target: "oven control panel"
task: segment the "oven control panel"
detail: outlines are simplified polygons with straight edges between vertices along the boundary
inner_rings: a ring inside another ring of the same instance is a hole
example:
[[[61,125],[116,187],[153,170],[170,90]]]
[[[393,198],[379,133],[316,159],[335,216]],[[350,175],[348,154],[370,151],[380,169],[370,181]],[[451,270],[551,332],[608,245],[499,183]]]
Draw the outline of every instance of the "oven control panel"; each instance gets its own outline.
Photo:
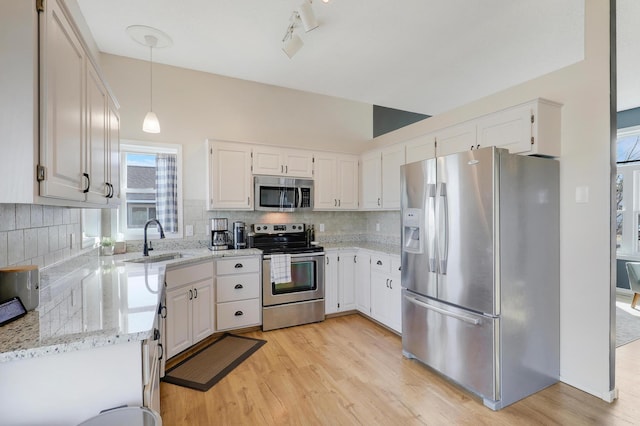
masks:
[[[292,233],[299,233],[305,231],[305,224],[300,223],[278,224],[271,224],[257,223],[252,225],[253,232],[257,234]]]

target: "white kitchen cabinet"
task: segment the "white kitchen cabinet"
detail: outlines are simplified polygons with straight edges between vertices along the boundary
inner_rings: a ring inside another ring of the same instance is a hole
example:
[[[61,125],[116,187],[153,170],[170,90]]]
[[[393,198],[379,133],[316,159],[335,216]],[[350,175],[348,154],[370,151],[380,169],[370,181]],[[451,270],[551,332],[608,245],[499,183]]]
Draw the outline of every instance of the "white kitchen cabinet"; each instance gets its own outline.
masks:
[[[75,27],[59,0],[50,0],[45,3],[45,8],[40,17],[40,159],[38,169],[39,195],[74,202],[82,202],[88,205],[107,205],[114,194],[113,185],[109,180],[112,175],[112,158],[117,157],[119,145],[114,139],[120,135],[111,128],[119,121],[111,121],[110,109],[115,109],[115,104],[101,76],[91,60]]]
[[[253,174],[293,177],[309,178],[313,178],[313,154],[309,151],[285,149],[287,148],[264,146],[256,145],[253,149]]]
[[[338,259],[339,251],[337,250],[325,249],[325,274],[324,272],[325,280],[325,314],[330,314],[338,312],[338,281],[339,277],[338,266]]]
[[[216,295],[217,331],[230,330],[259,325],[261,324],[261,279],[260,256],[243,256],[226,258],[216,260]]]
[[[435,158],[436,154],[436,136],[432,133],[418,137],[404,143],[405,147],[406,163],[421,161],[428,159]]]
[[[405,148],[403,144],[398,144],[382,150],[378,150],[363,154],[361,159],[362,165],[361,181],[362,195],[362,202],[361,204],[364,209],[388,209],[395,210],[400,208],[400,168],[405,162]]]
[[[214,294],[213,261],[207,261],[196,264],[173,268],[169,268],[166,273],[166,304],[167,310],[166,323],[167,359],[172,357],[212,334],[215,330],[214,323]]]
[[[509,149],[510,153],[515,153],[531,155],[536,154],[556,157],[560,157],[561,117],[561,104],[542,99],[537,99],[532,101],[496,112],[482,117],[478,120],[478,138],[477,143],[479,147],[496,146]]]
[[[359,200],[358,185],[359,178],[358,169],[358,156],[327,153],[315,153],[314,158],[314,210],[334,210],[357,209]]]
[[[476,131],[477,127],[475,121],[469,121],[439,130],[433,133],[436,143],[436,150],[437,156],[443,156],[455,153],[462,152],[477,148]]]
[[[391,256],[377,253],[371,255],[371,316],[378,321],[396,331],[401,333],[402,329],[401,322],[401,293],[400,260],[398,256]]]
[[[371,257],[370,253],[365,250],[359,249],[356,254],[355,279],[355,286],[356,308],[358,311],[368,316],[371,316],[371,268],[370,261]]]
[[[325,253],[325,314],[329,314],[354,310],[356,309],[355,282],[355,272],[356,250],[346,249],[334,250],[328,249]]]
[[[401,184],[400,173],[400,168],[405,162],[405,153],[403,145],[399,144],[383,150],[381,154],[382,160],[382,186],[381,190],[382,196],[382,207],[385,209],[400,209],[400,188]]]
[[[250,145],[236,143],[207,140],[206,144],[208,156],[207,167],[207,210],[253,210],[253,180],[251,170],[251,159],[252,149]]]
[[[379,151],[362,154],[361,161],[361,199],[362,197],[361,207],[365,209],[378,209],[382,208],[382,189],[381,185],[382,175],[382,170],[381,155]]]

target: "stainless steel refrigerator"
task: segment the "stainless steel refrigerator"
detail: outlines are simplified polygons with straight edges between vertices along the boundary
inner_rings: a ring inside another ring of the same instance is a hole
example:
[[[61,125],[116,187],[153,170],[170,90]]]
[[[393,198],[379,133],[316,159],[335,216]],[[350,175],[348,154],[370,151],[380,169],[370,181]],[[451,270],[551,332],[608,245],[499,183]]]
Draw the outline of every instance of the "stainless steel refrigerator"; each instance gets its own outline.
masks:
[[[558,381],[559,373],[559,166],[557,160],[509,154],[507,150],[490,147],[408,164],[401,167],[402,231],[402,331],[403,354],[409,358],[415,358],[482,398],[485,406],[497,410]]]

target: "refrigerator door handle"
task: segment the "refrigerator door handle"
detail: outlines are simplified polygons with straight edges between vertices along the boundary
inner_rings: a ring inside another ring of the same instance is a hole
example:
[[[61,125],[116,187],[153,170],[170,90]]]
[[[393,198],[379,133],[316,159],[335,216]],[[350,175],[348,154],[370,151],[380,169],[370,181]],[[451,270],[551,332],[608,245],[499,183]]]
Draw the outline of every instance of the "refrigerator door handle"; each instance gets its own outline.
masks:
[[[428,250],[429,260],[428,262],[429,272],[437,272],[436,267],[436,226],[435,227],[436,220],[435,216],[436,212],[436,184],[427,184],[427,193],[428,197],[427,204],[427,221],[426,226],[427,226]]]
[[[448,201],[446,186],[446,183],[441,183],[440,186],[438,218],[438,247],[439,269],[440,274],[446,275],[447,271],[448,248],[449,238]],[[439,238],[442,234],[442,239]]]
[[[472,325],[479,325],[480,321],[479,319],[456,313],[443,309],[437,307],[423,302],[413,297],[405,296],[405,299],[411,303],[415,304],[424,308],[430,310],[437,312],[443,315],[451,317]]]

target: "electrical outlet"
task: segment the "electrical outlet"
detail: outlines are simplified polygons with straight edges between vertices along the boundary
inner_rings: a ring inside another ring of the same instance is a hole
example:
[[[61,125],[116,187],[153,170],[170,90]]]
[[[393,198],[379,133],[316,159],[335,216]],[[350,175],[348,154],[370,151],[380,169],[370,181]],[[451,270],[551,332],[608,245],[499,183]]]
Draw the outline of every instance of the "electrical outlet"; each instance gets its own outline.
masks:
[[[321,223],[320,225],[319,223],[319,231],[321,232],[325,232],[325,225]]]
[[[194,234],[194,230],[193,225],[186,225],[185,228],[185,233],[187,237],[193,236]]]

